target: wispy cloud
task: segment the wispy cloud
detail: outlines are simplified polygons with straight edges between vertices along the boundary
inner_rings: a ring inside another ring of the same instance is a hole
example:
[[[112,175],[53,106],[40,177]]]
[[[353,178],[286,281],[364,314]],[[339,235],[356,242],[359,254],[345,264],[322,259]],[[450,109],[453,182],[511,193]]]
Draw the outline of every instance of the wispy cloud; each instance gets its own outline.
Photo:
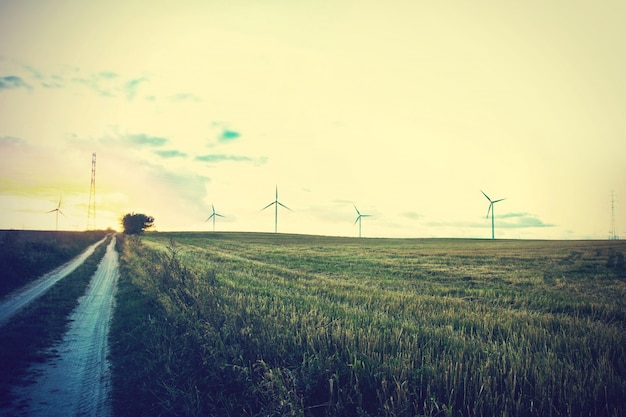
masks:
[[[554,224],[549,224],[545,223],[534,215],[527,213],[506,213],[500,216],[502,220],[500,223],[500,227],[507,228],[533,228],[554,227]]]
[[[402,213],[402,216],[408,218],[408,219],[417,220],[423,217],[424,216],[416,212],[410,211],[412,212],[406,212]]]
[[[189,93],[177,93],[179,94],[175,94],[168,97],[171,101],[178,102],[201,102],[202,100],[199,96]]]
[[[0,77],[0,89],[9,89],[24,88],[29,89],[30,87],[21,77],[13,75],[6,76]]]
[[[0,150],[2,147],[9,146],[15,146],[26,145],[26,141],[20,138],[9,136],[2,136],[4,137],[0,137]]]
[[[210,154],[206,155],[201,155],[194,158],[198,161],[203,162],[211,162],[216,163],[229,161],[234,162],[252,162],[256,164],[262,164],[266,162],[268,158],[262,157],[258,158],[254,158],[246,156],[236,155],[214,154]]]
[[[164,158],[187,157],[186,156],[188,155],[185,153],[181,152],[177,150],[163,150],[159,151],[154,152],[160,156]]]
[[[129,79],[125,78],[119,74],[111,71],[102,71],[97,73],[75,76],[70,80],[76,83],[83,85],[95,92],[100,96],[113,98],[118,97],[125,97],[128,101],[132,101],[137,96],[138,90],[140,85],[148,81],[148,77],[140,77]]]
[[[60,88],[65,85],[64,80],[62,76],[56,74],[48,75],[44,74],[38,70],[30,66],[23,66],[28,71],[39,81],[40,85],[46,88]]]
[[[513,229],[520,228],[539,228],[554,227],[557,225],[545,223],[536,216],[529,213],[504,213],[495,217],[495,225],[496,229],[501,228]],[[467,227],[472,228],[483,228],[491,226],[491,218],[484,218],[484,216],[482,221],[442,221],[438,220],[425,222],[424,224],[431,227],[441,227],[445,226],[463,228]]]
[[[129,100],[133,100],[137,94],[137,90],[140,84],[146,82],[148,78],[142,77],[138,78],[136,78],[126,82],[124,85],[124,90],[126,94],[126,98]]]
[[[133,134],[126,137],[127,141],[132,144],[142,145],[157,146],[161,146],[168,142],[166,138],[151,136],[144,134]]]

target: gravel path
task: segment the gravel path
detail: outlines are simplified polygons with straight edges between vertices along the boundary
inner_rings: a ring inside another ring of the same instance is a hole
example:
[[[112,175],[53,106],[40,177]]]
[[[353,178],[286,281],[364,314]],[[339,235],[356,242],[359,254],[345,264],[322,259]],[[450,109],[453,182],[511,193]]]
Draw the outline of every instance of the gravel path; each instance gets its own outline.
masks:
[[[58,281],[71,273],[87,259],[94,252],[95,248],[107,239],[103,239],[88,247],[84,252],[65,264],[6,296],[0,303],[0,327],[4,325],[15,314],[42,295]]]
[[[92,416],[105,417],[111,414],[110,395],[110,365],[107,359],[109,348],[107,339],[110,321],[113,314],[114,294],[118,277],[118,255],[115,249],[115,237],[113,237],[101,262],[89,285],[85,295],[79,299],[79,304],[70,317],[71,325],[61,342],[50,350],[54,357],[44,363],[35,365],[28,371],[33,383],[24,387],[16,387],[14,393],[18,399],[17,403],[19,407],[18,415],[35,416]]]

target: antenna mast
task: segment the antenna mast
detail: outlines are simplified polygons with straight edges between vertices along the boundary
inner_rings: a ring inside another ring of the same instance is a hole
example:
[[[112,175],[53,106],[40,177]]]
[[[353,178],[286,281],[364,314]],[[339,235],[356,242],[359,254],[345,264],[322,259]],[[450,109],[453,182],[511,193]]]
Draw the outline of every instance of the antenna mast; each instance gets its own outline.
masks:
[[[95,192],[96,162],[96,155],[95,151],[92,155],[91,181],[89,198],[88,213],[87,230],[94,230],[96,227],[96,211]]]
[[[614,193],[612,190],[611,199],[611,227],[609,233],[609,240],[619,240],[619,237],[616,231],[615,222],[614,204],[615,200],[614,197]]]

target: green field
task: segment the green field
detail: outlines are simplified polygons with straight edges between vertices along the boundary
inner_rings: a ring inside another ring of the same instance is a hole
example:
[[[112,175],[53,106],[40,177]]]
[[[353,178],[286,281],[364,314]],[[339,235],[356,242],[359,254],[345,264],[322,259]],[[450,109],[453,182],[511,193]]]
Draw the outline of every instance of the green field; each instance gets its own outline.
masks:
[[[122,273],[112,334],[115,415],[328,416],[618,416],[626,414],[626,241],[506,241],[439,239],[358,239],[289,235],[229,233],[150,233],[120,242]]]

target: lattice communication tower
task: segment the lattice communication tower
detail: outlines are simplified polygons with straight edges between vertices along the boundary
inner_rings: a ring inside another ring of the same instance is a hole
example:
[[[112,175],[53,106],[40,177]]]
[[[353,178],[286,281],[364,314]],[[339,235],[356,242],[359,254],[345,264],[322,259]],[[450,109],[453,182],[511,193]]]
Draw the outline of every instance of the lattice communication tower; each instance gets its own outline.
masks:
[[[96,191],[95,187],[96,171],[96,155],[95,151],[92,155],[92,160],[91,179],[89,199],[88,212],[87,230],[96,230]]]
[[[619,240],[619,236],[616,231],[615,218],[615,203],[614,192],[612,192],[611,197],[611,225],[609,233],[609,240]]]

